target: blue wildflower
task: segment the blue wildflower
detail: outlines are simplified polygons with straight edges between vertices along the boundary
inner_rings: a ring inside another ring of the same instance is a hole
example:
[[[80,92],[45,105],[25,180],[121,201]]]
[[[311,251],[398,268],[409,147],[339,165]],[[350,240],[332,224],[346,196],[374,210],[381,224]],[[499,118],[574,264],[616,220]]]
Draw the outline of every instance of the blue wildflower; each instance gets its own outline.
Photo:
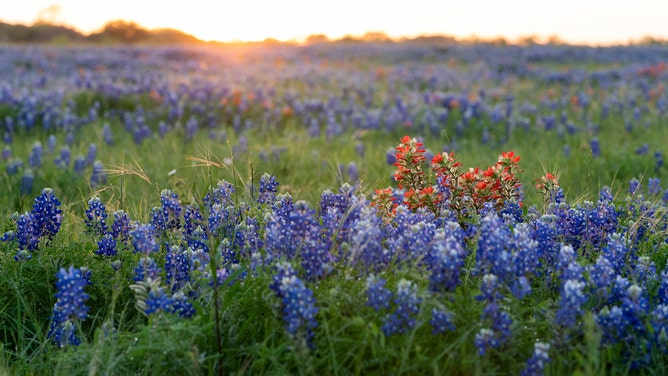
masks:
[[[92,187],[97,187],[106,184],[108,181],[107,175],[101,162],[96,159],[93,164],[93,167],[90,179],[90,183]]]
[[[143,256],[139,261],[137,265],[133,271],[134,276],[133,279],[135,282],[151,280],[158,280],[159,275],[162,270],[152,258],[145,256]]]
[[[480,355],[484,355],[489,349],[498,347],[499,344],[496,333],[491,329],[487,328],[481,328],[479,332],[476,334],[474,342],[477,348]]]
[[[145,302],[145,306],[144,313],[148,315],[161,312],[171,312],[173,309],[172,305],[172,301],[166,294],[163,288],[158,286],[152,286],[149,292],[149,295]]]
[[[84,221],[87,227],[88,231],[92,234],[96,236],[102,236],[107,232],[108,228],[106,222],[107,215],[105,206],[97,196],[93,196],[88,202],[88,208],[85,212],[86,217],[85,217]]]
[[[80,269],[70,266],[68,270],[61,268],[57,274],[57,279],[56,286],[58,291],[55,296],[57,300],[54,306],[51,325],[47,336],[59,347],[64,347],[68,345],[78,345],[79,341],[75,332],[77,323],[81,320],[85,320],[88,315],[88,307],[84,304],[89,297],[84,291],[84,287],[89,284],[89,280]]]
[[[290,265],[286,263],[277,264],[277,272],[273,278],[273,282],[270,286],[282,301],[282,308],[283,318],[287,332],[295,339],[303,339],[308,346],[312,346],[312,340],[314,336],[314,330],[317,325],[315,318],[318,310],[315,306],[315,300],[313,297],[313,292],[305,286],[303,282],[298,278]]]
[[[127,245],[131,238],[130,232],[132,228],[131,221],[127,214],[122,210],[118,210],[113,213],[114,218],[114,222],[111,226],[111,235],[117,240]]]
[[[387,337],[396,333],[404,333],[414,328],[416,324],[416,317],[418,313],[422,299],[417,296],[417,286],[410,281],[402,279],[398,282],[397,291],[394,300],[396,308],[394,312],[387,316],[381,329]]]
[[[117,253],[116,247],[117,243],[115,238],[113,237],[111,233],[107,233],[102,236],[102,238],[97,242],[98,248],[95,252],[96,254],[106,256],[115,256]]]
[[[259,195],[257,201],[260,204],[265,204],[272,205],[276,198],[277,188],[279,184],[276,180],[275,176],[269,175],[267,172],[260,177],[259,190]]]
[[[367,305],[377,311],[381,309],[389,309],[390,307],[393,294],[390,290],[385,287],[387,281],[372,274],[367,277],[366,282],[366,287]]]
[[[559,308],[556,314],[555,321],[557,324],[568,328],[573,328],[576,324],[578,318],[583,312],[583,306],[588,299],[584,293],[585,283],[583,277],[574,275],[572,278],[566,280],[563,284],[561,295],[559,303]]]
[[[550,362],[549,352],[550,344],[541,342],[536,342],[534,346],[534,350],[531,357],[529,359],[526,364],[526,367],[521,371],[520,376],[539,376],[544,374],[546,363]]]
[[[20,188],[20,192],[25,195],[25,194],[29,194],[32,190],[34,182],[34,174],[32,170],[33,169],[26,169],[22,177]]]
[[[155,230],[152,225],[148,224],[137,224],[136,226],[130,233],[132,240],[132,244],[134,248],[133,252],[137,253],[138,252],[147,255],[152,252],[159,252],[159,245],[156,240]]]
[[[433,240],[431,250],[427,259],[427,267],[430,272],[429,281],[429,289],[432,291],[453,291],[460,282],[460,274],[467,254],[465,246],[462,240],[458,240],[454,235],[446,235],[445,229],[438,229]],[[460,225],[456,222],[450,222],[458,227]]]
[[[32,169],[36,169],[42,166],[43,154],[43,148],[41,142],[37,141],[32,146],[31,152],[28,158],[28,164]]]
[[[448,310],[444,310],[432,309],[432,319],[430,320],[430,324],[432,327],[432,334],[437,334],[442,333],[446,331],[453,331],[457,329],[453,321],[454,314]]]
[[[78,175],[82,175],[86,167],[85,158],[82,154],[78,154],[74,161],[74,172]]]

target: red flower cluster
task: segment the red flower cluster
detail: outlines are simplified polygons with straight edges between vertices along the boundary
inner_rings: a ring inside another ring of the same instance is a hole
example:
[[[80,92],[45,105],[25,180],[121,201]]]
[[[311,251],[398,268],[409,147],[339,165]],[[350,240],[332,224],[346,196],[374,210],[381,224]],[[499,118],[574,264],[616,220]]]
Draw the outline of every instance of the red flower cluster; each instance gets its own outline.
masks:
[[[414,211],[420,208],[428,208],[438,215],[440,204],[447,198],[451,209],[462,215],[470,210],[478,210],[491,201],[499,210],[507,200],[520,201],[520,184],[517,174],[520,170],[518,164],[520,158],[511,151],[502,153],[495,164],[485,169],[471,168],[461,173],[461,163],[455,159],[454,153],[443,152],[434,156],[430,164],[434,182],[429,184],[423,167],[426,162],[424,145],[415,139],[405,135],[396,149],[396,161],[394,165],[397,169],[394,175],[399,187],[404,190],[403,202],[397,202],[392,195],[392,188],[377,190],[373,197],[374,203],[384,215],[392,216],[397,205],[403,204]],[[449,189],[445,190],[439,189],[439,184]],[[443,197],[445,191],[449,191],[449,197]]]

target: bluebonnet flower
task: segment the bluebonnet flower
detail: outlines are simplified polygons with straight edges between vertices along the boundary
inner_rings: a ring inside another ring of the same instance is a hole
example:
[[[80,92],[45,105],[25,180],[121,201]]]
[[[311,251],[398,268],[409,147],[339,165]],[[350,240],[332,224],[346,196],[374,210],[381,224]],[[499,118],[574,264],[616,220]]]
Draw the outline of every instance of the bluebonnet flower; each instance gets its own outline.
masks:
[[[640,285],[643,289],[647,289],[647,284],[659,280],[659,276],[658,276],[655,263],[647,256],[641,256],[637,258],[631,273],[633,280]]]
[[[165,121],[160,121],[158,125],[158,133],[160,137],[160,138],[164,138],[165,136],[168,132],[169,131],[169,127]]]
[[[266,252],[274,258],[284,257],[290,260],[300,255],[302,262],[302,269],[307,279],[312,280],[322,277],[329,272],[333,260],[327,244],[321,240],[320,234],[321,228],[315,217],[315,211],[309,208],[305,201],[299,201],[294,205],[294,209],[288,214],[287,218],[275,213],[271,214],[267,222],[264,241]]]
[[[90,166],[94,165],[95,162],[97,157],[97,147],[95,143],[90,143],[89,146],[86,156],[86,166]]]
[[[546,363],[550,362],[549,352],[550,344],[541,342],[536,342],[534,346],[534,350],[531,357],[527,360],[526,366],[520,373],[521,376],[539,376],[544,374]]]
[[[649,145],[646,143],[636,149],[635,152],[638,155],[644,155],[648,152],[649,148]]]
[[[430,245],[436,233],[436,223],[434,214],[428,208],[422,208],[414,213],[405,206],[401,205],[395,209],[395,215],[393,219],[393,226],[387,226],[386,243],[387,251],[397,263],[408,262],[416,260],[422,260],[426,258],[430,249]]]
[[[23,194],[29,194],[32,190],[32,189],[34,182],[34,174],[32,170],[33,169],[26,169],[23,174],[21,182],[20,191]]]
[[[61,148],[60,156],[55,159],[54,160],[54,164],[60,169],[66,169],[69,167],[71,160],[71,153],[70,148],[66,145]]]
[[[122,210],[118,210],[113,213],[114,221],[111,226],[111,234],[116,240],[121,242],[125,244],[128,244],[131,238],[130,232],[132,227],[130,219],[127,214]]]
[[[600,144],[598,138],[593,138],[590,142],[590,147],[591,153],[593,158],[597,158],[599,157],[601,153],[600,148]]]
[[[99,255],[110,256],[115,256],[117,253],[116,247],[117,243],[115,238],[113,237],[111,233],[105,233],[102,237],[97,243],[98,249],[94,252]]]
[[[234,241],[234,248],[238,250],[238,254],[242,257],[248,258],[254,253],[261,250],[263,246],[263,242],[260,236],[260,226],[257,220],[251,217],[247,217],[235,228]]]
[[[275,176],[265,173],[260,177],[259,190],[259,195],[257,201],[258,203],[272,205],[276,198],[277,188],[279,184],[276,180]]]
[[[62,210],[58,209],[61,204],[51,188],[44,188],[39,196],[34,199],[34,204],[30,214],[31,214],[34,225],[38,230],[39,237],[46,237],[49,241],[57,234],[60,228],[62,220]]]
[[[640,194],[640,181],[636,178],[634,178],[630,180],[629,185],[629,194],[632,195]]]
[[[665,352],[668,348],[668,304],[661,303],[654,308],[651,313],[651,321],[653,336],[654,343],[658,344],[660,349]]]
[[[89,277],[85,276],[82,270],[70,266],[68,270],[61,268],[57,274],[57,279],[56,286],[58,291],[56,294],[56,302],[53,309],[52,321],[47,336],[59,347],[64,347],[68,345],[77,345],[80,343],[75,332],[78,321],[87,319],[89,308],[84,304],[89,297],[84,291],[85,286],[89,283]]]
[[[357,142],[355,146],[355,151],[357,155],[361,158],[363,158],[365,154],[365,147],[363,143],[361,142]]]
[[[143,256],[139,261],[137,265],[133,271],[134,276],[133,279],[135,282],[152,280],[154,281],[159,279],[159,275],[162,270],[152,258],[145,256]]]
[[[511,335],[511,330],[512,320],[508,312],[503,309],[497,301],[491,301],[484,307],[481,320],[488,323],[496,336],[496,342],[497,346],[506,343]]]
[[[109,124],[110,123],[105,123],[103,127],[103,139],[106,145],[111,146],[109,145],[113,145],[113,136],[111,128]]]
[[[74,161],[74,172],[78,175],[82,175],[86,167],[85,158],[82,154],[78,154]]]
[[[276,265],[277,271],[273,278],[273,282],[270,287],[282,301],[281,307],[286,330],[294,339],[304,339],[307,345],[312,346],[312,340],[314,336],[314,330],[317,325],[315,318],[318,310],[315,306],[315,300],[312,293],[296,275],[294,270],[288,263],[281,263]]]
[[[107,175],[102,164],[99,160],[94,160],[93,167],[90,179],[90,183],[92,187],[97,187],[106,184],[108,181]]]
[[[159,245],[156,240],[155,230],[152,225],[148,224],[137,224],[134,229],[130,231],[132,242],[134,248],[133,252],[137,253],[138,252],[147,255],[152,252],[159,252]]]
[[[537,241],[532,238],[532,230],[529,224],[525,223],[518,223],[513,230],[510,245],[512,246],[514,259],[515,270],[516,276],[524,276],[532,274],[537,274],[537,271],[541,265],[540,260],[541,255],[536,252],[539,249]]]
[[[453,318],[454,314],[448,310],[444,310],[432,309],[432,319],[430,320],[430,324],[432,327],[432,334],[437,334],[442,333],[446,331],[452,331],[456,330],[456,326],[453,322]]]
[[[394,301],[396,308],[394,312],[387,316],[381,329],[387,337],[396,333],[404,333],[414,328],[416,324],[416,317],[419,311],[422,300],[417,294],[417,286],[412,282],[402,278],[398,283]]]
[[[664,163],[663,154],[659,151],[654,152],[655,164],[654,172],[657,173],[659,172]]]
[[[576,321],[583,312],[583,305],[587,302],[587,297],[584,293],[585,284],[584,277],[581,276],[582,267],[571,269],[580,271],[580,275],[572,275],[571,278],[564,280],[558,310],[556,314],[555,321],[557,324],[568,328],[572,328],[576,325]],[[571,264],[576,264],[575,262]]]
[[[5,169],[5,170],[9,176],[17,174],[19,170],[23,167],[23,161],[20,159],[12,159],[6,164]]]
[[[159,234],[165,231],[178,229],[181,225],[181,217],[182,207],[177,194],[170,190],[166,189],[160,193],[161,207],[154,207],[151,214],[151,224],[157,233]]]
[[[88,208],[85,212],[86,217],[85,217],[84,221],[87,227],[88,231],[92,234],[96,236],[101,236],[107,232],[108,228],[106,222],[107,215],[105,206],[97,196],[93,196],[88,202]]]
[[[621,234],[614,233],[607,236],[607,244],[602,248],[602,253],[611,263],[615,271],[622,272],[627,266],[626,261],[629,257],[630,251],[626,241]]]
[[[235,192],[234,187],[228,182],[224,180],[220,180],[217,184],[216,188],[210,189],[205,196],[203,200],[204,204],[208,209],[212,208],[214,204],[220,204],[226,206],[233,204],[232,196]]]
[[[366,206],[361,198],[355,195],[355,187],[347,183],[341,185],[338,193],[334,193],[326,189],[321,195],[320,204],[320,215],[322,223],[322,237],[326,239],[330,239],[332,243],[340,244],[350,242],[351,231],[359,220],[362,207]],[[337,259],[340,260],[347,256],[347,252],[340,252]]]
[[[513,270],[512,255],[508,248],[509,242],[511,238],[511,234],[509,230],[503,223],[496,213],[492,212],[481,219],[480,228],[480,234],[478,240],[478,248],[476,254],[476,259],[478,272],[483,275],[489,273],[494,274],[502,280],[507,280],[514,272]]]
[[[496,334],[493,329],[485,328],[481,328],[479,332],[476,334],[474,342],[477,348],[480,355],[484,355],[491,348],[495,348],[499,346],[499,342]]]
[[[653,195],[657,195],[661,193],[663,191],[661,186],[660,179],[656,177],[652,177],[654,178],[649,178],[647,185],[648,187],[648,191],[647,189],[648,194]]]
[[[172,301],[166,294],[163,288],[159,286],[152,286],[149,291],[148,297],[145,301],[145,305],[144,314],[149,315],[161,312],[170,312],[173,310]]]
[[[366,287],[367,305],[377,311],[381,309],[389,309],[390,307],[393,294],[390,290],[385,287],[387,281],[372,274],[366,278]]]
[[[446,235],[445,229],[438,229],[433,239],[431,250],[427,258],[427,267],[430,272],[429,281],[429,289],[432,291],[453,291],[460,282],[460,275],[467,253],[463,240],[458,239],[451,234]],[[452,226],[459,226],[458,222],[450,222]]]
[[[192,304],[188,300],[185,294],[179,291],[172,296],[171,300],[172,308],[172,312],[173,312],[184,318],[189,318],[193,317],[196,312],[196,310]]]
[[[594,264],[589,266],[589,283],[594,294],[592,295],[604,301],[609,300],[610,291],[609,291],[617,275],[612,263],[605,256],[600,255]]]
[[[28,158],[28,164],[32,169],[36,169],[42,166],[43,150],[41,142],[37,141],[33,145],[31,152]]]
[[[165,265],[164,267],[166,275],[166,284],[171,287],[171,291],[176,291],[182,288],[190,279],[190,271],[192,268],[192,261],[191,257],[193,253],[192,249],[184,249],[177,245],[172,245],[167,251],[165,258]]]
[[[383,233],[381,229],[381,219],[372,207],[365,206],[361,209],[360,218],[350,230],[350,235],[348,260],[350,264],[364,268],[373,271],[379,271],[391,262],[391,256],[383,247]]]
[[[354,161],[352,161],[348,163],[347,168],[348,178],[351,183],[355,183],[359,181],[359,171],[357,165]]]
[[[186,141],[191,141],[193,138],[198,129],[198,122],[196,117],[194,116],[190,116],[186,123],[185,130],[185,137]]]
[[[386,154],[386,163],[391,166],[392,165],[396,162],[397,158],[396,159],[396,154],[394,150],[389,150]]]
[[[49,153],[53,153],[57,144],[57,140],[55,135],[51,134],[47,139],[47,143],[48,151]]]

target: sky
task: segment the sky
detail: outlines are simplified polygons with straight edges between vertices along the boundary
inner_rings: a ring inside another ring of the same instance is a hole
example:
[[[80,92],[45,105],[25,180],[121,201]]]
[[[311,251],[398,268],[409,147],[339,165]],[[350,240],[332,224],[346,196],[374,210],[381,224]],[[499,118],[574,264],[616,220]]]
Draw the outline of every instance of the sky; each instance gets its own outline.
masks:
[[[368,32],[382,32],[394,38],[441,34],[463,38],[475,36],[486,39],[502,36],[511,41],[526,36],[535,36],[542,40],[554,35],[569,43],[600,45],[625,43],[651,36],[668,40],[668,0],[410,0],[343,0],[332,1],[306,0],[192,0],[182,1],[160,0],[0,0],[0,22],[31,24],[39,19],[69,26],[87,34],[100,29],[108,21],[122,19],[135,22],[148,29],[175,28],[204,40],[231,41],[259,41],[269,38],[285,41],[302,41],[311,34],[324,34],[333,40],[346,36],[361,36]]]

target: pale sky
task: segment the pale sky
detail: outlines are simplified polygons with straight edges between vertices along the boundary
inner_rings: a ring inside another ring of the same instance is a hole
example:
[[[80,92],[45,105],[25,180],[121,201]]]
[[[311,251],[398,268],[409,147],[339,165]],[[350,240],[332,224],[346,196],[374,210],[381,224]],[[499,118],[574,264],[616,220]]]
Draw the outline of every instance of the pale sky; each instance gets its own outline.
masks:
[[[118,19],[133,21],[149,29],[168,27],[178,29],[204,40],[236,41],[260,41],[271,37],[282,41],[293,40],[300,41],[312,34],[325,34],[334,40],[347,35],[360,36],[367,32],[383,32],[392,37],[415,36],[423,34],[441,34],[459,37],[477,36],[484,38],[503,36],[511,40],[524,36],[533,35],[543,39],[555,34],[567,42],[594,44],[626,43],[649,35],[668,40],[668,1],[662,0],[416,0],[408,1],[346,0],[328,1],[306,0],[196,0],[180,1],[158,0],[0,0],[0,21],[12,23],[33,23],[41,13],[43,19],[73,27],[86,34],[101,28],[108,21]],[[50,8],[57,11],[44,12]]]

